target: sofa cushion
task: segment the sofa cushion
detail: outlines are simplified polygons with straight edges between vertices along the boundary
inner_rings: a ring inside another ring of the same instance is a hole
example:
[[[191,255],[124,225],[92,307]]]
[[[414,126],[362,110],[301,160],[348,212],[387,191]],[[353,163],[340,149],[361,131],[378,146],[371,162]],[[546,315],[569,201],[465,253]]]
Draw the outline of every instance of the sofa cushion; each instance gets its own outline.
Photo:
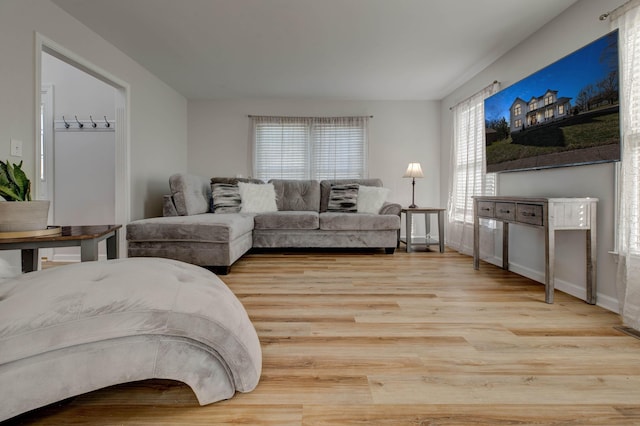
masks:
[[[395,215],[361,214],[352,214],[342,213],[327,212],[319,214],[320,229],[330,231],[350,231],[373,230],[396,230],[400,228],[400,217]]]
[[[277,211],[279,212],[257,214],[254,219],[255,229],[260,229],[264,230],[269,229],[275,230],[279,229],[288,230],[314,230],[319,228],[319,215],[317,212],[307,211]]]
[[[241,206],[241,198],[238,186],[233,184],[215,183],[212,187],[213,209],[214,213],[235,213],[240,212]]]
[[[320,212],[326,212],[327,210],[331,188],[334,185],[356,184],[361,185],[369,186],[382,187],[383,185],[381,179],[339,179],[335,180],[324,180],[320,182],[321,197],[320,200]]]
[[[350,212],[355,213],[357,209],[358,184],[347,184],[345,185],[333,185],[330,192],[328,205],[327,207],[327,211],[338,212]]]
[[[253,230],[254,223],[253,215],[239,214],[217,214],[210,213],[192,216],[158,217],[138,220],[127,224],[127,241],[177,241],[215,242],[229,242]]]
[[[314,180],[287,180],[273,179],[268,182],[273,184],[276,194],[277,207],[279,211],[313,211],[318,212],[320,203],[320,185],[318,181]]]
[[[211,188],[207,180],[199,176],[181,173],[172,175],[169,179],[169,185],[177,213],[182,216],[192,215],[210,212]]]

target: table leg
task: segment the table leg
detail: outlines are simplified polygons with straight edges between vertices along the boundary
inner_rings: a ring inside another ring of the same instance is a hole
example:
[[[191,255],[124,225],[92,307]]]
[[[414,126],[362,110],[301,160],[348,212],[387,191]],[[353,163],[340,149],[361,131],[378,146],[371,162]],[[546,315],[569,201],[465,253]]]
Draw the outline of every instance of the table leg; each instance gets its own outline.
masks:
[[[596,247],[595,230],[590,229],[586,231],[586,262],[587,266],[586,277],[587,284],[586,287],[586,302],[590,304],[596,304],[597,299],[596,272]]]
[[[554,288],[555,280],[554,276],[555,250],[555,229],[548,229],[545,233],[545,244],[546,248],[545,253],[545,302],[551,304],[553,303],[554,297]]]
[[[502,268],[508,271],[509,267],[509,222],[503,222],[503,240],[502,249],[503,253],[502,254],[503,261]]]
[[[412,218],[411,217],[411,213],[407,211],[405,214],[406,224],[406,249],[407,253],[411,252],[412,251],[411,242],[412,244],[411,225]]]
[[[107,253],[107,259],[119,259],[119,230],[115,230],[114,234],[106,239]]]
[[[425,225],[425,241],[427,249],[428,249],[429,245],[430,235],[430,215],[429,211],[424,213]]]
[[[438,214],[438,231],[439,245],[439,249],[440,253],[444,253],[445,249],[444,226],[444,211],[439,211]]]
[[[92,238],[92,239],[81,240],[81,262],[92,261],[98,261],[98,241]]]
[[[38,248],[32,249],[22,249],[21,254],[22,272],[25,273],[36,271],[38,267]]]
[[[474,269],[477,270],[479,269],[479,218],[477,214],[477,203],[474,203],[474,227],[473,232],[474,230],[473,247],[473,253]]]

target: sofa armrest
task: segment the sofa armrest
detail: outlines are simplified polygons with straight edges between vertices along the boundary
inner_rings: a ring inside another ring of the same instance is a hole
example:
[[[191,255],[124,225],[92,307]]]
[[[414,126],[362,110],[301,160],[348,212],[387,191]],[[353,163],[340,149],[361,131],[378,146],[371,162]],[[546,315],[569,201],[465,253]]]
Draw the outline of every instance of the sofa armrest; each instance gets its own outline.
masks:
[[[169,195],[164,195],[163,198],[163,215],[164,217],[171,216],[178,216],[177,210],[174,203],[173,196]]]
[[[379,214],[383,214],[388,215],[388,214],[400,216],[402,208],[400,204],[396,203],[393,203],[385,202],[381,208],[379,212]]]

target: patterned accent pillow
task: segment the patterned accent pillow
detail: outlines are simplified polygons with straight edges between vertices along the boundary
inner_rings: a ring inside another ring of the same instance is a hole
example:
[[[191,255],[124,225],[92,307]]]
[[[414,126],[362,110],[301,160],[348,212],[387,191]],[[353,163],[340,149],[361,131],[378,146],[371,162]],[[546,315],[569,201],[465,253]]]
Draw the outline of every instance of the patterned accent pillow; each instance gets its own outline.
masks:
[[[237,185],[218,183],[213,183],[212,188],[213,211],[216,213],[235,213],[240,212],[241,206],[241,199],[239,189]]]
[[[357,184],[347,184],[345,185],[332,185],[329,196],[327,211],[330,212],[348,212],[353,213],[357,212],[357,201],[359,185]]]

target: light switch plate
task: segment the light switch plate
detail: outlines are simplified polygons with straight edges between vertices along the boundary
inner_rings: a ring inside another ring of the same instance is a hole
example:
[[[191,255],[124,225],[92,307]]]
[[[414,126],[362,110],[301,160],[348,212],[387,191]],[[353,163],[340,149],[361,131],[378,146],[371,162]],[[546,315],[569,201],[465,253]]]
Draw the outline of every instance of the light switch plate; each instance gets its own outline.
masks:
[[[16,157],[22,157],[22,141],[15,139],[11,138],[11,145],[10,150],[11,154],[9,155]]]

